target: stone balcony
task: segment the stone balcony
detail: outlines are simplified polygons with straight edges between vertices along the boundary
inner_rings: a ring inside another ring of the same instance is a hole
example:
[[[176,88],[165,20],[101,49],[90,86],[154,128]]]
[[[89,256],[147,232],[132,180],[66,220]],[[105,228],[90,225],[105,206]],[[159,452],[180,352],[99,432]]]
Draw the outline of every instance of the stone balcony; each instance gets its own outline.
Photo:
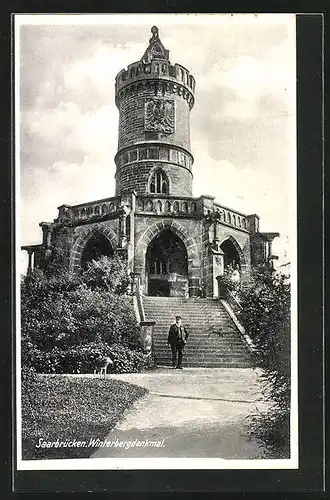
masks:
[[[232,227],[242,231],[249,232],[249,216],[214,202],[212,197],[205,196],[201,196],[197,198],[191,197],[183,197],[161,194],[151,194],[147,195],[136,195],[135,202],[135,212],[138,214],[181,217],[196,218],[210,217],[217,220],[222,224]],[[53,222],[58,222],[62,223],[67,222],[78,223],[88,221],[99,220],[103,218],[118,217],[120,209],[124,200],[118,196],[76,205],[63,205],[58,208],[59,213],[58,218]]]
[[[166,214],[197,217],[203,214],[201,203],[199,199],[187,197],[180,197],[168,195],[145,195],[144,196],[138,195],[136,199],[136,213],[147,214],[158,214],[163,216]]]
[[[73,222],[89,220],[105,217],[109,216],[109,214],[115,214],[119,208],[120,202],[120,197],[112,197],[109,198],[93,201],[86,203],[75,205],[63,205],[58,208],[59,215],[55,222]]]
[[[235,211],[227,207],[221,205],[217,203],[214,203],[214,212],[219,215],[219,220],[220,222],[240,230],[248,231],[249,226],[246,214],[240,213],[242,212]]]
[[[218,219],[220,223],[236,228],[236,229],[248,232],[248,221],[246,215],[223,206],[217,203],[213,203],[213,198],[202,196],[198,198],[188,197],[180,197],[168,195],[162,195],[155,194],[151,195],[138,195],[136,199],[136,213],[141,214],[172,215],[170,216],[201,218],[208,216]]]

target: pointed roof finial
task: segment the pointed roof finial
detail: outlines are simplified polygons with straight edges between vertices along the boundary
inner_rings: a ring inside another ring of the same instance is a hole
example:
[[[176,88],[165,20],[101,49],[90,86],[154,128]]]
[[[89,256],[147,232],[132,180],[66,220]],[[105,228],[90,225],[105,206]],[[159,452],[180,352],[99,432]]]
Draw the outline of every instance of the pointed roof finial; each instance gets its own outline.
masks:
[[[169,51],[165,49],[165,48],[159,38],[159,30],[157,26],[152,26],[151,30],[152,36],[149,40],[149,45],[143,56],[141,60],[146,63],[150,63],[154,59],[158,59],[169,60]]]
[[[153,35],[151,40],[149,41],[156,39],[154,38],[159,38],[159,30],[157,26],[153,26],[151,29],[151,31],[152,35]]]

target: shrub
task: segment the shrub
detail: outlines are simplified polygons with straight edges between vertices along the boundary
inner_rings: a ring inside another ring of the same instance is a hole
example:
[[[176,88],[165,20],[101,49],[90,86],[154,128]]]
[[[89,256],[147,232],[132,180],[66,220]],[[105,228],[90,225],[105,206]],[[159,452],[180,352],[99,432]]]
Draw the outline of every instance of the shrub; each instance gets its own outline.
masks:
[[[264,265],[255,269],[250,283],[241,287],[239,294],[242,309],[239,314],[239,318],[249,336],[251,337],[256,347],[256,363],[263,369],[261,377],[264,395],[269,404],[268,409],[265,413],[252,416],[251,421],[252,431],[264,440],[264,441],[272,451],[287,456],[289,451],[290,405],[290,308],[290,286],[285,276],[277,274],[270,266]]]
[[[87,269],[79,274],[73,274],[58,268],[56,275],[50,275],[49,270],[45,273],[38,269],[31,272],[22,280],[21,293],[21,329],[22,365],[34,367],[38,372],[51,373],[71,373],[76,370],[89,373],[94,365],[94,353],[96,356],[103,345],[101,354],[113,356],[115,371],[136,371],[145,365],[144,356],[139,348],[139,329],[131,300],[124,293],[129,282],[125,265],[119,257],[110,258],[103,257],[98,261],[93,261],[87,265]]]
[[[74,347],[70,349],[62,350],[56,348],[49,352],[42,351],[35,349],[31,351],[30,365],[39,373],[92,373],[96,365],[96,361],[99,356],[107,356],[111,358],[113,362],[112,366],[107,369],[113,373],[119,373],[138,372],[149,366],[149,357],[138,349],[131,349],[126,346],[118,344],[109,345],[101,343],[90,343],[83,346]]]
[[[87,269],[82,272],[82,278],[87,287],[93,290],[99,289],[118,294],[125,294],[130,283],[130,278],[127,273],[126,265],[121,257],[115,256],[109,258],[105,256],[101,256],[97,261],[93,260],[87,264]]]

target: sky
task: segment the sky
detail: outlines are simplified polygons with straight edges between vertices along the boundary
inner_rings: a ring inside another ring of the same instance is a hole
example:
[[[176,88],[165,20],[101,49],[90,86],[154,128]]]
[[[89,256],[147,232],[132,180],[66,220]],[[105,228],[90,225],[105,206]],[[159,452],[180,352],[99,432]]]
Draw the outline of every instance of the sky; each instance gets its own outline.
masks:
[[[53,221],[57,216],[57,207],[63,204],[75,204],[113,196],[115,191],[115,168],[114,159],[117,149],[118,112],[114,100],[114,83],[116,74],[130,63],[140,60],[149,42],[151,26],[158,25],[160,40],[170,52],[170,61],[186,66],[196,79],[195,105],[190,116],[191,144],[195,162],[193,166],[193,196],[208,194],[214,196],[217,202],[247,214],[256,212],[260,217],[260,231],[278,231],[282,236],[274,240],[273,248],[281,264],[291,260],[295,237],[296,115],[295,90],[296,86],[295,15],[262,14],[258,15],[191,15],[96,15],[16,16],[17,51],[15,55],[16,69],[17,162],[18,176],[17,194],[20,202],[18,206],[19,245],[41,243],[40,221]],[[26,256],[21,255],[22,273],[26,267]]]

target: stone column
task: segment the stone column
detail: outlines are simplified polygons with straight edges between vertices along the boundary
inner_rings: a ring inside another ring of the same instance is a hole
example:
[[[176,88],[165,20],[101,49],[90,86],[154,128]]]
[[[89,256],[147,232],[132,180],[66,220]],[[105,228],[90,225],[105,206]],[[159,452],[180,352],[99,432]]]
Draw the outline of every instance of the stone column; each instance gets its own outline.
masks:
[[[213,298],[219,298],[219,282],[218,278],[222,276],[224,273],[224,253],[221,251],[217,252],[213,252],[213,263],[212,261],[213,267]]]
[[[30,272],[32,271],[32,259],[33,251],[34,250],[30,249],[28,251],[28,267],[27,271]]]
[[[213,224],[213,232],[214,230],[212,245],[214,251],[219,252],[221,253],[220,244],[220,224],[218,220],[215,220]]]
[[[153,321],[142,321],[140,324],[141,329],[140,330],[140,343],[143,350],[146,354],[152,354],[153,350],[153,334],[155,322]]]
[[[131,293],[134,294],[137,292],[140,286],[141,273],[133,272],[131,272],[130,275],[132,279],[131,284]]]
[[[137,192],[133,191],[130,194],[131,198],[130,199],[131,208],[130,212],[128,216],[130,219],[130,229],[128,237],[129,238],[128,245],[128,270],[133,272],[134,268],[135,243],[135,217],[136,197],[136,193]]]

